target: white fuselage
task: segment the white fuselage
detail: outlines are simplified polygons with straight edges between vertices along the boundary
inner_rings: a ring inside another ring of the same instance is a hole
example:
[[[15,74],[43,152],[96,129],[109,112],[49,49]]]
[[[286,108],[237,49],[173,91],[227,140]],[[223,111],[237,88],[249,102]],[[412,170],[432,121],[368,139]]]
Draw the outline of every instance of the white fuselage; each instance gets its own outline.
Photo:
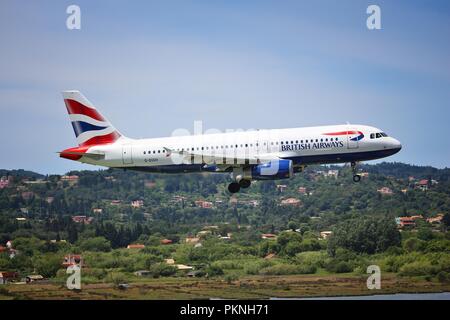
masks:
[[[152,172],[165,172],[170,173],[196,171],[224,171],[220,169],[240,163],[259,163],[264,159],[278,158],[292,160],[294,166],[303,166],[309,164],[354,162],[377,159],[389,156],[401,150],[401,144],[396,139],[389,137],[380,130],[374,127],[362,125],[335,125],[303,128],[277,129],[187,136],[144,139],[131,139],[123,137],[111,144],[99,145],[90,147],[86,152],[104,154],[104,158],[99,159],[83,156],[78,160],[87,163],[109,167],[134,169]],[[219,169],[210,170],[211,166],[220,163]]]

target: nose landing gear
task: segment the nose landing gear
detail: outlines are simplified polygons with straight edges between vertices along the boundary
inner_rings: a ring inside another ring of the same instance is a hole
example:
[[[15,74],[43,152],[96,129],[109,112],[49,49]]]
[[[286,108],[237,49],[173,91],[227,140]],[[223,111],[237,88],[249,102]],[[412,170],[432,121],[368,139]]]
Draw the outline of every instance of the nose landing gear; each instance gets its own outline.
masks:
[[[351,164],[353,175],[353,181],[356,182],[360,182],[361,178],[362,177],[358,174],[357,173],[357,163],[355,162],[351,162]]]

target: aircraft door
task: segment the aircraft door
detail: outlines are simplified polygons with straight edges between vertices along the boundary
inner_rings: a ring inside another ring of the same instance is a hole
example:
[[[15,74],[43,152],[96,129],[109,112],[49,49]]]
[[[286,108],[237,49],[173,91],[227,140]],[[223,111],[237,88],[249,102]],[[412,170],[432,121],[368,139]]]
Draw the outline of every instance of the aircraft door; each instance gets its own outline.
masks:
[[[348,149],[357,149],[359,146],[359,134],[357,130],[350,128],[347,131],[347,143]]]
[[[131,144],[127,144],[122,146],[122,152],[123,164],[133,164],[132,153],[132,146]]]

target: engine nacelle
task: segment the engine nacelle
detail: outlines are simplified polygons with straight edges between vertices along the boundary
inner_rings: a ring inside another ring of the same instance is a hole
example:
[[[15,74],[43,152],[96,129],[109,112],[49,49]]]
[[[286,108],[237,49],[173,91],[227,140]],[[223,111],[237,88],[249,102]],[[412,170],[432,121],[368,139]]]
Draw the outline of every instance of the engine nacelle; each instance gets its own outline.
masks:
[[[253,167],[251,173],[253,180],[266,180],[287,179],[293,177],[294,173],[292,160],[279,159],[281,160],[273,160],[269,162],[258,165]]]

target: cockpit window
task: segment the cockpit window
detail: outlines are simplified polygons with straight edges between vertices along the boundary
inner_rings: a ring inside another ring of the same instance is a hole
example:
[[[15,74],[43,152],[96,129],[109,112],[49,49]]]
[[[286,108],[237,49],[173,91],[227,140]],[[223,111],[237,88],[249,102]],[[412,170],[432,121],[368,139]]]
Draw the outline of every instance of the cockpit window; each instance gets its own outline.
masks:
[[[386,133],[382,132],[379,132],[375,133],[371,133],[370,135],[370,139],[375,139],[384,137],[388,137],[388,135]]]

